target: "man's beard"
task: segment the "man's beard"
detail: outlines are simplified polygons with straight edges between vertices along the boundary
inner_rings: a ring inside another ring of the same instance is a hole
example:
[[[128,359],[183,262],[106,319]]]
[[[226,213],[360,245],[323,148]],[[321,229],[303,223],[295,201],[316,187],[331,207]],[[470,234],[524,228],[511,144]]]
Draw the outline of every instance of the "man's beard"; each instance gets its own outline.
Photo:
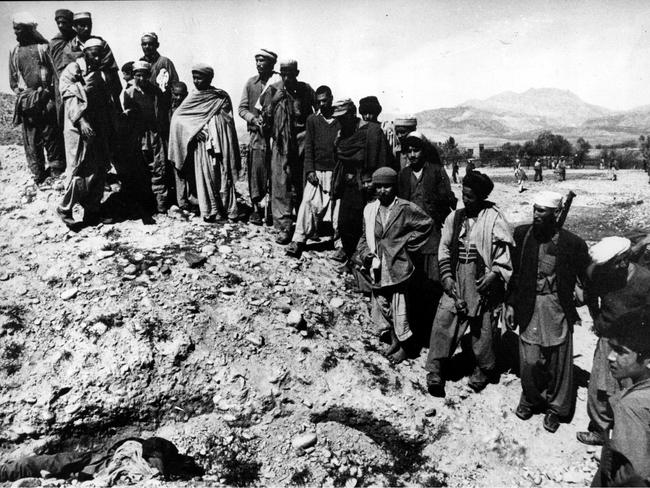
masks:
[[[555,231],[555,222],[544,221],[537,223],[533,222],[532,230],[534,236],[537,241],[545,242],[549,240],[553,235]]]

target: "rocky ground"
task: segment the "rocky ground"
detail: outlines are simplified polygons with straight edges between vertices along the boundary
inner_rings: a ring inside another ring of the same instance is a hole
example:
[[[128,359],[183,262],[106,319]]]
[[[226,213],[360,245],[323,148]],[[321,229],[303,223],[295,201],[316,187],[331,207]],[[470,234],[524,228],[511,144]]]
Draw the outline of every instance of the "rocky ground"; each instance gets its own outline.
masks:
[[[0,448],[4,459],[32,453],[105,446],[125,436],[162,436],[174,442],[182,452],[194,456],[207,472],[201,483],[213,485],[317,485],[354,487],[370,485],[481,486],[542,486],[587,485],[596,468],[596,451],[576,442],[575,433],[586,426],[586,383],[595,341],[585,309],[582,326],[576,328],[574,351],[579,390],[575,416],[554,435],[543,430],[541,416],[524,423],[513,415],[521,389],[518,378],[510,371],[479,395],[470,392],[465,379],[449,384],[447,399],[435,399],[427,395],[422,357],[393,367],[380,353],[370,325],[367,299],[349,291],[347,282],[329,258],[333,251],[307,251],[300,260],[288,260],[269,229],[245,224],[210,225],[178,211],[155,217],[156,222],[126,221],[70,233],[53,211],[63,192],[61,183],[39,189],[32,187],[20,146],[1,146],[0,155]],[[621,171],[617,182],[606,181],[604,171],[569,171],[569,180],[558,184],[550,174],[544,183],[528,185],[578,193],[566,227],[590,240],[643,227],[650,216],[647,179],[641,172]],[[515,223],[530,218],[532,190],[518,194],[510,170],[487,170],[497,181],[493,197]],[[189,263],[187,252],[200,254],[199,262]],[[505,351],[514,339],[504,336]]]

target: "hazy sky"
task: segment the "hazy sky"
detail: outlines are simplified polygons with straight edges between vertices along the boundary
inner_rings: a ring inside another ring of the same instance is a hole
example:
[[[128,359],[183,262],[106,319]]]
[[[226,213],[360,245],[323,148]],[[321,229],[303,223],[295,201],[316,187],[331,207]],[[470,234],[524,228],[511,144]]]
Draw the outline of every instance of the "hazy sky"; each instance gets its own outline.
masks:
[[[336,98],[377,95],[387,112],[413,113],[425,109],[452,106],[472,98],[485,98],[505,90],[522,91],[532,87],[553,87],[571,90],[588,102],[618,110],[650,103],[650,2],[642,0],[580,1],[451,1],[420,0],[406,1],[225,0],[217,1],[85,2],[0,2],[0,44],[8,49],[16,42],[10,25],[13,12],[28,10],[38,18],[40,32],[49,39],[57,31],[52,17],[57,8],[93,12],[94,33],[108,40],[119,64],[141,57],[139,42],[142,32],[157,31],[161,42],[160,52],[174,61],[183,81],[190,81],[189,69],[194,62],[203,61],[215,66],[215,85],[228,91],[237,104],[246,78],[255,74],[253,51],[262,46],[299,61],[300,78],[315,87],[323,83],[331,86]],[[9,91],[6,60],[0,63],[0,91]]]

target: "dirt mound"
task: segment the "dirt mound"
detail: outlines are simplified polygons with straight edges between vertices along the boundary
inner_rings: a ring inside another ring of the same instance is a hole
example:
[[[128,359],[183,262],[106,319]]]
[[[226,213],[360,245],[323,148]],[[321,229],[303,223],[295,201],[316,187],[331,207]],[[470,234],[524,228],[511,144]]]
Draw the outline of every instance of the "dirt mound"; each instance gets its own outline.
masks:
[[[510,372],[479,395],[471,394],[464,380],[449,385],[447,399],[433,399],[426,394],[422,357],[395,367],[380,354],[369,319],[367,298],[350,293],[329,257],[332,251],[306,252],[300,260],[288,260],[268,229],[244,224],[207,225],[197,218],[178,212],[156,217],[153,226],[135,220],[70,233],[57,219],[53,209],[61,197],[61,185],[36,190],[30,183],[21,147],[1,147],[0,194],[0,412],[0,447],[6,456],[101,446],[125,436],[161,435],[175,443],[181,452],[194,456],[207,471],[204,482],[241,486],[253,484],[312,484],[349,487],[374,484],[443,486],[466,485],[560,485],[585,482],[596,469],[591,453],[575,441],[575,432],[585,427],[586,376],[595,342],[587,315],[575,336],[576,363],[581,380],[575,418],[554,436],[543,431],[540,417],[523,423],[513,415],[520,392],[519,380]],[[529,194],[517,195],[515,186],[498,183],[493,195],[514,221],[530,218]],[[574,180],[589,189],[576,198],[576,208],[604,206],[624,198],[600,189],[596,183]],[[626,225],[649,214],[647,202],[628,206]],[[636,181],[621,170],[617,189]],[[568,189],[570,182],[543,185]],[[624,201],[642,200],[631,192]],[[201,259],[187,261],[188,251]],[[584,225],[578,217],[571,224]],[[245,194],[245,182],[237,186]]]

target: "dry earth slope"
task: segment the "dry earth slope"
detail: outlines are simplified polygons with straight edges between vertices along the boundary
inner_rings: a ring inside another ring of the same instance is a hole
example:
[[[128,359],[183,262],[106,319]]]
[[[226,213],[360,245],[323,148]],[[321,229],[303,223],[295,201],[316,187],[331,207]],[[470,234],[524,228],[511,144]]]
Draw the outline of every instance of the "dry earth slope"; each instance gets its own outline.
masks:
[[[513,415],[520,391],[519,379],[509,372],[479,395],[470,394],[464,379],[449,385],[447,399],[433,399],[426,394],[422,357],[395,367],[379,354],[370,328],[367,299],[349,292],[325,252],[307,252],[300,261],[289,261],[268,230],[244,224],[211,226],[179,213],[156,217],[154,226],[132,221],[70,233],[57,219],[53,208],[61,196],[61,187],[33,189],[20,146],[0,147],[0,446],[4,456],[101,446],[127,435],[160,435],[176,443],[182,452],[195,456],[208,472],[202,483],[234,485],[304,484],[334,486],[397,485],[555,486],[587,483],[595,470],[594,451],[575,442],[575,432],[586,426],[585,385],[595,341],[587,317],[574,336],[579,389],[575,418],[552,436],[543,430],[539,416],[524,424]],[[567,225],[587,231],[592,238],[644,223],[650,213],[641,173],[621,172],[616,194],[600,174],[571,174],[565,183],[544,182],[545,187],[577,190],[576,211]],[[518,195],[509,172],[495,170],[495,198],[515,222],[527,219],[530,209],[530,192]],[[182,257],[187,250],[207,256],[204,266],[192,269]],[[610,214],[597,213],[614,205],[626,210]]]

